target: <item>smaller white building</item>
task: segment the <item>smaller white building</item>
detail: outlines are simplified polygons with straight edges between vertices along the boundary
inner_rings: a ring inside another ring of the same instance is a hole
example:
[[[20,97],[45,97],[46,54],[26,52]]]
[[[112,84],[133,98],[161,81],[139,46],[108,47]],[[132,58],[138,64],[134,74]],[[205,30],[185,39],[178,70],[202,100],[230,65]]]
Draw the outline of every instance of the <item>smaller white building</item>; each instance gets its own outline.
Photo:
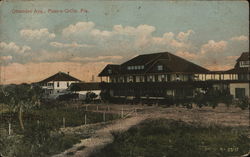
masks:
[[[69,75],[69,73],[59,72],[37,83],[44,89],[45,93],[45,97],[48,98],[52,98],[52,99],[64,94],[68,91],[65,90],[73,83],[81,82],[80,81],[80,80],[74,77]]]

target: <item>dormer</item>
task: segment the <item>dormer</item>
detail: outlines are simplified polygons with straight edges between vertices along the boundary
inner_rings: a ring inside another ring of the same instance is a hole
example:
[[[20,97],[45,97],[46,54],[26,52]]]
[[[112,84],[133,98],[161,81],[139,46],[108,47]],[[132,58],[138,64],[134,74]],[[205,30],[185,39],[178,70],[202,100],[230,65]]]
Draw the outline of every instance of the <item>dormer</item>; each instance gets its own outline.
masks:
[[[237,67],[240,68],[245,68],[250,67],[249,54],[248,52],[245,52],[241,54],[241,55],[237,60],[236,69]]]

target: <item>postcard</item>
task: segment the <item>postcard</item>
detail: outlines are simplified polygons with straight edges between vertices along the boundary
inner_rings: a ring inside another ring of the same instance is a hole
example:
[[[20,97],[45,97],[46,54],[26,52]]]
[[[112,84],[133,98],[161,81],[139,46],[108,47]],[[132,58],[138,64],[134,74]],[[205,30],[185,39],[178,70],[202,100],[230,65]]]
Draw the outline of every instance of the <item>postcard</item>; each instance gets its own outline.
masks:
[[[249,87],[250,69],[249,46],[249,5],[247,1],[210,1],[126,0],[102,0],[86,1],[74,0],[70,1],[64,0],[25,0],[21,1],[11,0],[1,0],[0,6],[0,157],[45,157],[49,156],[58,157],[74,156],[79,157],[142,157],[245,156],[250,155],[250,134],[249,130],[250,122],[249,104],[250,100]]]

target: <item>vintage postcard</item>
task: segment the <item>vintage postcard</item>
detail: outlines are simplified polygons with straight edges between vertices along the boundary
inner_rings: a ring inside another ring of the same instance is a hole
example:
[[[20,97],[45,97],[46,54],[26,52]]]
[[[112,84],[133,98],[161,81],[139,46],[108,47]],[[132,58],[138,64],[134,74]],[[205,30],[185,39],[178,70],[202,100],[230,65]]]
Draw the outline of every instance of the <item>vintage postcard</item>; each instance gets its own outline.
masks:
[[[126,0],[88,0],[84,1],[76,0],[39,0],[0,0],[0,157],[66,157],[70,156],[81,157],[237,157],[250,155],[250,133],[249,80],[250,76],[249,39],[249,5],[247,1],[210,1]]]

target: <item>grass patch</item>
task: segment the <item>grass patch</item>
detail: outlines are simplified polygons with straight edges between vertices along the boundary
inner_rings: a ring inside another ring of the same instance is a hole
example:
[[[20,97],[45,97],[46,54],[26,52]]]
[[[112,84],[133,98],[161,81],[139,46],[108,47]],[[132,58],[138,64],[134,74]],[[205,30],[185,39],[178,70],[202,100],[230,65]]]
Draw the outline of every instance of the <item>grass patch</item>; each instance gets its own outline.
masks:
[[[182,156],[189,157],[195,157],[200,156],[209,157],[213,156],[224,157],[240,155],[244,154],[248,152],[250,147],[250,139],[246,135],[246,130],[237,128],[228,127],[210,126],[206,127],[195,124],[188,124],[181,121],[177,121],[162,119],[157,120],[148,120],[130,129],[124,133],[114,133],[115,139],[113,143],[107,146],[99,152],[95,153],[91,157],[162,157],[178,157]]]
[[[85,112],[83,108],[61,107],[58,108],[43,108],[32,110],[28,112],[24,113],[24,123],[25,129],[23,132],[20,128],[17,113],[13,112],[7,112],[0,114],[0,151],[4,156],[29,157],[45,157],[53,155],[61,152],[71,147],[75,144],[80,142],[80,139],[86,138],[86,135],[76,134],[73,133],[69,135],[58,132],[59,128],[63,127],[63,118],[65,118],[65,126],[67,127],[78,126],[84,124],[84,115],[87,115],[87,124],[101,122],[103,121],[103,114],[101,113]],[[111,114],[106,114],[106,121],[116,119],[120,116]],[[10,137],[7,131],[9,121],[12,125],[12,132]]]

